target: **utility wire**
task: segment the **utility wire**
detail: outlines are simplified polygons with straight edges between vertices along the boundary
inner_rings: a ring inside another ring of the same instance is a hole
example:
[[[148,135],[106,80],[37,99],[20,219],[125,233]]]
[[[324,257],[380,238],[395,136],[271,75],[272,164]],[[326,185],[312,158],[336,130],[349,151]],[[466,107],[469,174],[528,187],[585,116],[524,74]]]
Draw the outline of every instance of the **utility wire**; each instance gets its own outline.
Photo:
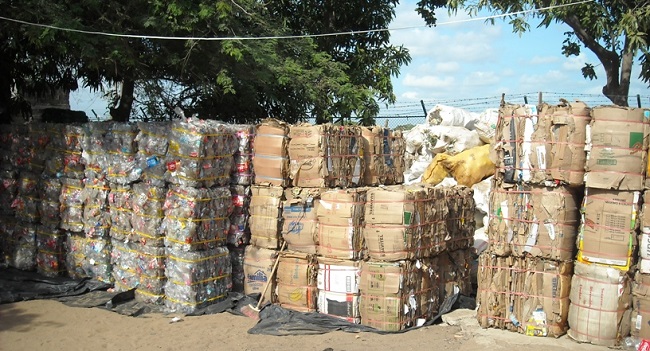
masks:
[[[344,35],[366,34],[376,32],[380,32],[406,30],[427,27],[427,25],[375,29],[356,31],[349,31],[329,33],[297,35],[277,36],[245,37],[190,37],[162,36],[131,34],[110,33],[106,32],[83,30],[36,23],[0,16],[0,20],[38,27],[70,32],[92,35],[97,35],[113,37],[145,39],[170,40],[193,40],[216,41],[251,40],[266,40],[307,38],[326,37]],[[499,14],[482,17],[476,17],[437,23],[436,26],[449,25],[477,21],[481,21],[499,18],[549,10],[588,3],[595,1],[593,0],[584,0],[566,4],[555,5],[542,8],[525,10],[503,14]]]

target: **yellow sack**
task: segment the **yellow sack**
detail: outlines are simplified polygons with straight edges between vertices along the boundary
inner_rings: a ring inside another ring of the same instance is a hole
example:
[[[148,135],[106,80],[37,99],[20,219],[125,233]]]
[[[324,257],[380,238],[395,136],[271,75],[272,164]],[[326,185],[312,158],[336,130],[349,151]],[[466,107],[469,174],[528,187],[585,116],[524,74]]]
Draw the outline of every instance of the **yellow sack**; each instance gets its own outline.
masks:
[[[430,164],[425,171],[422,177],[422,182],[430,184],[435,185],[439,184],[445,178],[449,176],[449,174],[447,170],[443,164],[443,161],[447,159],[449,155],[442,153],[438,153],[434,158]]]
[[[458,184],[470,187],[486,178],[495,174],[496,167],[489,157],[491,144],[475,147],[453,156],[448,157],[441,161],[443,165],[456,180]]]

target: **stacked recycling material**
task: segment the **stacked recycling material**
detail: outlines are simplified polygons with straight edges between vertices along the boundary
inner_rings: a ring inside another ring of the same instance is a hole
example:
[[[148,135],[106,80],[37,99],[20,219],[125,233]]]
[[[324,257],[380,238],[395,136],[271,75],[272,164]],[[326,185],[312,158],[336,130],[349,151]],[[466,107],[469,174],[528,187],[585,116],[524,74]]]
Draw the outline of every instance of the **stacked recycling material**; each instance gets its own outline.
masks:
[[[165,273],[167,255],[165,247],[160,247],[145,245],[140,245],[135,242],[136,250],[136,263],[135,268],[138,281],[135,296],[136,300],[148,303],[161,304],[164,302],[165,292],[164,288],[167,280]]]
[[[15,139],[11,146],[13,151],[13,165],[16,170],[33,172],[40,175],[44,170],[47,157],[46,148],[50,141],[50,136],[46,129],[46,125],[41,123],[33,123],[25,125],[18,125],[18,133],[14,135]]]
[[[233,155],[237,147],[237,142],[231,128],[227,125],[210,120],[189,119],[172,122],[169,140],[167,170],[164,178],[171,183],[188,187],[204,187],[221,186],[229,184],[233,162]]]
[[[188,313],[194,312],[195,310],[224,299],[232,287],[230,255],[226,247],[221,246],[201,251],[184,251],[169,247],[167,249],[167,259],[165,273],[167,280],[165,287],[165,306],[174,311]]]
[[[251,244],[261,248],[275,249],[279,248],[280,236],[282,225],[282,209],[284,197],[284,189],[281,187],[255,185],[250,188],[252,193],[251,198],[249,223],[251,234]]]
[[[82,232],[84,228],[83,221],[83,189],[84,185],[82,180],[70,178],[60,178],[62,186],[59,199],[61,206],[61,210],[60,214],[61,220],[61,228],[68,231],[77,232]]]
[[[160,228],[164,218],[164,213],[163,208],[167,192],[165,187],[148,184],[144,183],[137,183],[132,185],[132,215],[130,220],[133,231],[133,240],[143,245],[157,247],[164,247],[164,234]]]
[[[15,198],[11,205],[14,210],[15,215],[18,220],[30,223],[36,223],[40,221],[39,213],[37,208],[39,201],[38,187],[39,181],[38,176],[34,173],[25,171],[21,173],[18,179],[18,190]]]
[[[250,244],[249,212],[251,200],[251,187],[243,185],[231,185],[230,189],[232,196],[233,210],[230,216],[230,225],[227,238],[227,243],[232,246],[237,247]]]
[[[37,248],[36,265],[37,272],[48,277],[54,277],[63,275],[66,271],[65,262],[66,251],[65,250],[65,241],[66,237],[59,228],[48,225],[39,225],[36,229],[36,244]]]
[[[353,323],[361,324],[360,303],[360,289],[361,261],[343,260],[321,257],[318,260],[317,286],[318,290],[318,312],[343,319]]]
[[[138,122],[138,127],[139,131],[135,139],[137,146],[136,160],[137,168],[141,170],[141,178],[143,182],[156,186],[165,186],[164,176],[167,169],[167,156],[169,141],[168,134],[171,124],[170,122]]]
[[[285,251],[280,254],[278,266],[276,285],[276,302],[281,306],[290,309],[303,312],[312,312],[316,311],[318,298],[317,279],[318,266],[315,255],[293,251]]]
[[[108,204],[108,199],[110,191],[109,182],[96,178],[85,178],[83,181],[84,186],[81,194],[83,203],[83,231],[87,237],[97,237],[108,238],[111,226],[111,221]]]
[[[79,279],[88,277],[85,272],[83,267],[85,259],[84,247],[87,240],[85,236],[78,233],[68,232],[64,232],[66,239],[65,246],[66,256],[65,265],[68,276],[75,279]]]
[[[256,126],[254,145],[253,167],[255,174],[254,184],[262,185],[267,184],[274,186],[283,187],[289,185],[289,158],[288,151],[289,137],[289,125],[282,121],[274,119],[266,119]]]
[[[285,189],[282,217],[282,227],[281,234],[282,238],[287,244],[287,249],[310,254],[316,254],[318,250],[317,238],[318,232],[318,218],[319,200],[323,189],[319,188],[304,188],[294,187]]]
[[[11,263],[14,250],[13,247],[13,235],[15,228],[15,218],[12,216],[1,215],[0,218],[0,264],[4,266],[8,265]]]
[[[364,174],[365,178],[364,185],[368,186],[400,184],[404,182],[404,175],[405,167],[404,156],[406,149],[406,145],[401,131],[395,131],[378,126],[372,127],[362,127],[362,134],[364,145],[364,163],[365,167]]]
[[[44,175],[48,177],[63,177],[77,179],[82,179],[85,174],[85,169],[82,157],[84,131],[82,125],[71,124],[67,125],[59,124],[47,124],[48,132],[51,136],[50,140],[46,148],[47,158],[45,165]]]
[[[272,274],[272,269],[277,258],[278,254],[277,249],[270,249],[259,247],[254,244],[245,246],[243,268],[245,277],[244,284],[244,293],[247,295],[264,293],[262,301],[269,302],[273,301],[273,295],[276,286],[275,282],[275,278]],[[269,284],[265,291],[265,285]]]
[[[234,165],[231,172],[231,184],[248,186],[254,183],[253,152],[253,148],[255,137],[255,125],[233,125],[232,128],[234,129],[237,145],[234,155]]]
[[[133,197],[132,190],[130,185],[122,185],[110,182],[110,191],[108,195],[108,203],[110,219],[110,237],[121,241],[134,240],[134,234],[132,229],[131,221],[133,214]]]
[[[579,209],[583,191],[581,175],[585,160],[584,149],[588,108],[581,102],[569,104],[564,100],[560,106],[543,105],[539,115],[537,106],[503,104],[499,110],[492,157],[497,169],[491,188],[487,234],[490,247],[479,257],[477,301],[479,305],[477,318],[481,326],[507,329],[533,336],[559,336],[565,334],[569,326],[568,320],[570,281],[573,269],[580,214]]]
[[[61,223],[60,202],[60,198],[62,187],[61,180],[54,178],[46,178],[40,180],[38,194],[39,192],[39,200],[37,207],[41,223],[51,228],[59,228]]]
[[[136,268],[137,258],[138,253],[136,243],[111,239],[112,248],[111,255],[112,275],[115,282],[115,291],[119,292],[126,291],[136,288],[139,284],[139,280]]]
[[[322,193],[317,213],[318,217],[318,252],[319,256],[345,260],[360,260],[367,256],[362,232],[367,188],[357,188],[355,189],[331,189]]]
[[[585,192],[581,228],[578,240],[578,254],[571,292],[571,304],[569,316],[569,336],[577,341],[616,347],[630,332],[630,316],[633,312],[630,303],[633,299],[631,290],[634,264],[638,261],[636,251],[642,197],[647,161],[648,139],[650,132],[650,110],[612,106],[599,106],[592,109],[591,120],[587,133],[585,180]],[[599,299],[593,299],[586,289],[599,291]],[[643,281],[643,268],[637,278]]]
[[[18,181],[16,178],[17,176],[15,172],[10,170],[0,170],[0,214],[8,216],[14,216],[14,210],[11,206],[16,196],[18,189]]]
[[[364,140],[361,134],[361,128],[356,126],[340,126],[329,124],[319,125],[302,124],[291,126],[288,150],[290,161],[290,176],[294,187],[354,187],[363,185],[365,179]]]
[[[81,265],[86,277],[91,277],[100,281],[108,283],[113,283],[112,268],[111,257],[112,251],[111,238],[106,238],[98,237],[96,238],[86,238],[82,243],[83,260]]]
[[[104,146],[106,154],[107,163],[106,174],[107,178],[112,184],[127,185],[139,180],[142,172],[136,161],[136,151],[138,150],[135,140],[138,133],[137,124],[116,123],[112,123],[104,136]]]
[[[100,122],[96,123],[91,123],[84,125],[83,131],[81,160],[85,167],[84,172],[86,178],[95,179],[104,179],[106,176],[106,172],[109,165],[109,156],[107,152],[107,148],[105,138],[106,133],[110,128],[112,122]]]
[[[246,248],[250,246],[248,245],[244,246],[228,246],[228,250],[229,250],[232,269],[232,291],[235,292],[244,293],[245,289],[244,285],[246,280],[245,263],[244,265]]]
[[[36,257],[37,253],[36,230],[37,225],[30,223],[20,221],[16,223],[11,240],[10,247],[13,251],[9,253],[11,258],[9,262],[9,265],[17,269],[29,271],[36,269]]]

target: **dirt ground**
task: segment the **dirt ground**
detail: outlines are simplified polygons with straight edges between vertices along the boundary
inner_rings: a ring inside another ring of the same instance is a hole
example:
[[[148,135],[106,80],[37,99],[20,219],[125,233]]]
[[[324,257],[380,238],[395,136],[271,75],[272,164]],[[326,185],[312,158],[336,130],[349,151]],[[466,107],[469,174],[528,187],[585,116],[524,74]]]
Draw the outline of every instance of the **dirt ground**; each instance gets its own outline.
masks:
[[[473,310],[457,310],[443,317],[444,323],[399,334],[381,335],[370,333],[360,333],[332,332],[327,334],[304,336],[273,336],[251,335],[246,332],[257,322],[252,319],[225,313],[193,317],[182,317],[182,321],[170,323],[172,318],[180,315],[147,314],[139,317],[129,317],[98,308],[81,308],[69,307],[59,302],[50,300],[38,300],[0,305],[0,350],[64,350],[68,351],[79,350],[167,350],[171,351],[190,350],[279,350],[351,351],[372,350],[454,350],[458,351],[515,350],[524,347],[528,350],[547,350],[562,351],[566,350],[605,351],[604,347],[576,343],[565,336],[559,339],[529,337],[506,331],[480,328],[475,319]]]

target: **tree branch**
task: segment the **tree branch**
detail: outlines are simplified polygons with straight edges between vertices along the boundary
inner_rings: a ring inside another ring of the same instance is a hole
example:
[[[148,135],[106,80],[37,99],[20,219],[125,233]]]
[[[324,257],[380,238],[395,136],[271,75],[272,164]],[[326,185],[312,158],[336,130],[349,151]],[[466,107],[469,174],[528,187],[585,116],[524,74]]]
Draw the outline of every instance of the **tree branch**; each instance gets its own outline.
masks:
[[[577,36],[590,50],[594,52],[603,65],[609,65],[619,59],[616,53],[608,50],[595,40],[582,26],[578,18],[574,15],[568,15],[563,21],[572,28],[574,32]]]

